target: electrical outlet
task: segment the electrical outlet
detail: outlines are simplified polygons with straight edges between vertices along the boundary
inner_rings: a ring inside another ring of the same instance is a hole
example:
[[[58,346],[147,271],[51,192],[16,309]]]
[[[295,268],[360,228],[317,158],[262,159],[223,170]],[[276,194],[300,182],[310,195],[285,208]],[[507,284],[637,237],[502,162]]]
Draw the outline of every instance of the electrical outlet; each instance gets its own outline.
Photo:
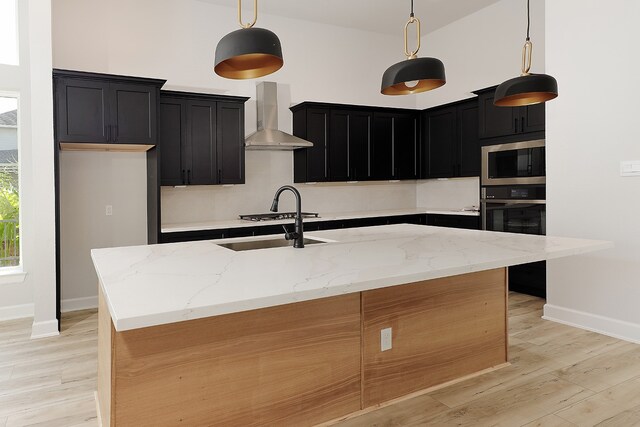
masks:
[[[384,328],[386,329],[382,329],[380,333],[381,337],[380,341],[381,345],[381,351],[386,351],[392,349],[392,328]]]
[[[105,210],[106,216],[112,216],[113,212],[113,210],[112,205],[106,205]]]

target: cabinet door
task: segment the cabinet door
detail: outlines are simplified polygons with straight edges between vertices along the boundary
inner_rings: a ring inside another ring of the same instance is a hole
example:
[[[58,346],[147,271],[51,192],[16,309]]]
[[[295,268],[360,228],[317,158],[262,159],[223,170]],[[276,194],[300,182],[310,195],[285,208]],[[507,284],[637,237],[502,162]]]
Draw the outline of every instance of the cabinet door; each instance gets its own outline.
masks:
[[[474,100],[458,106],[458,132],[459,140],[457,157],[459,162],[456,176],[468,177],[473,176],[479,176],[481,163],[480,155],[481,151],[478,133],[478,109],[477,102],[474,98]]]
[[[64,142],[107,143],[110,137],[108,100],[109,94],[109,86],[108,82],[70,79],[56,79],[56,90],[57,106],[56,110],[57,120],[57,141]]]
[[[349,180],[367,180],[370,176],[370,169],[369,165],[370,161],[371,137],[372,133],[372,113],[364,112],[349,112]]]
[[[417,160],[418,142],[418,125],[417,118],[413,115],[399,115],[394,118],[394,136],[393,140],[394,148],[394,179],[416,179],[418,176],[418,164]]]
[[[319,182],[326,181],[328,176],[328,156],[327,158],[328,141],[329,110],[310,108],[307,111],[307,126],[306,139],[314,144],[314,146],[306,149],[307,159],[306,157],[307,169],[307,182]]]
[[[216,126],[216,102],[204,101],[187,101],[187,137],[186,154],[187,184],[194,185],[206,185],[218,183],[217,177]]]
[[[244,170],[245,162],[244,131],[244,108],[242,104],[227,102],[218,102],[217,107],[217,153],[218,183],[223,184],[242,184],[245,180]]]
[[[350,174],[350,116],[347,111],[335,110],[331,112],[331,125],[329,142],[328,147],[328,177],[329,181],[345,181],[349,180]]]
[[[480,138],[488,138],[512,135],[518,132],[519,127],[521,124],[521,120],[518,107],[498,107],[493,104],[494,98],[494,93],[490,92],[479,95],[479,113],[480,125],[479,132]]]
[[[184,101],[176,98],[166,98],[162,97],[160,104],[160,127],[159,144],[161,163],[161,185],[169,186],[186,184],[186,173],[183,149],[185,144],[187,135],[186,118],[186,106]]]
[[[521,107],[523,117],[522,121],[523,123],[521,128],[523,132],[528,132],[545,131],[545,103],[539,103],[541,104],[532,105],[524,107]]]
[[[387,180],[393,178],[393,154],[394,120],[393,115],[382,113],[374,113],[374,134],[373,143],[371,149],[371,178],[378,180]]]
[[[156,119],[157,89],[150,86],[131,84],[110,83],[110,120],[113,127],[111,141],[116,143],[139,144],[145,144],[156,145],[157,124]]]
[[[455,176],[455,169],[457,162],[455,158],[455,148],[457,141],[456,127],[457,125],[457,111],[456,107],[448,107],[429,112],[426,117],[427,121],[426,127],[429,150],[429,177],[434,178],[451,177]]]

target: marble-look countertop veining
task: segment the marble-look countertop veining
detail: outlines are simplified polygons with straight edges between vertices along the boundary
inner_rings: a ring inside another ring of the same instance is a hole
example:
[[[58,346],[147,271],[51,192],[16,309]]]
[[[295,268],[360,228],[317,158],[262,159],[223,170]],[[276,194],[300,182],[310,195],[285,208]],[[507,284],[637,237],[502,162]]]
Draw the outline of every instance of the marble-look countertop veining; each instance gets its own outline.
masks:
[[[219,245],[219,243],[275,238],[270,236],[100,249],[92,249],[91,254],[116,331],[121,331],[278,305],[333,296],[466,273],[579,254],[612,247],[612,242],[556,237],[539,236],[402,224],[382,226],[322,231],[305,233],[305,237],[317,238],[329,242],[298,249],[287,247],[236,252]]]
[[[420,214],[435,214],[452,215],[479,216],[479,212],[459,209],[414,208],[412,209],[400,209],[376,211],[365,211],[341,213],[320,213],[318,218],[305,218],[304,222],[343,220],[378,217]],[[161,230],[162,233],[168,233],[207,230],[273,225],[288,224],[293,223],[293,219],[255,222],[237,219],[227,220],[207,221],[188,223],[171,223],[162,225]]]

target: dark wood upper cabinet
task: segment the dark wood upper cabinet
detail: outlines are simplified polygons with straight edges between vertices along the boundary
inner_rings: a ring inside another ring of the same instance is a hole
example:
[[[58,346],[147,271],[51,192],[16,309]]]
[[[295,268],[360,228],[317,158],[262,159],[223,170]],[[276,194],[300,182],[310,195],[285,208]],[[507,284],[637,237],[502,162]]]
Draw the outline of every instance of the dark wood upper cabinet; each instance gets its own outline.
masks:
[[[348,159],[349,169],[349,180],[354,181],[370,179],[370,157],[373,120],[373,113],[369,112],[350,111],[349,114],[348,130],[349,134],[349,155]]]
[[[112,141],[116,143],[139,144],[148,144],[152,145],[156,143],[157,121],[157,88],[143,85],[115,83],[110,83],[110,116],[113,127]]]
[[[58,142],[144,144],[154,146],[157,142],[158,91],[163,84],[163,80],[116,76],[111,75],[60,70],[54,70],[54,79],[56,114],[56,138]]]
[[[185,155],[184,150],[187,137],[186,110],[186,105],[183,99],[161,96],[159,120],[160,127],[159,136],[159,144],[162,150],[161,163],[161,184],[168,186],[182,185],[185,184],[185,179],[186,169],[183,165],[185,164]]]
[[[393,144],[394,148],[393,163],[394,179],[414,179],[418,178],[419,165],[418,164],[418,143],[419,127],[417,114],[399,114],[394,117],[393,130],[394,128]]]
[[[168,91],[162,91],[160,98],[160,136],[161,184],[169,186],[174,185],[196,185],[239,184],[244,183],[245,150],[244,145],[244,104],[247,98],[187,93]]]
[[[375,180],[386,180],[393,179],[394,171],[393,157],[394,153],[393,141],[394,135],[394,118],[393,114],[385,113],[374,113],[374,135],[371,148],[371,178]]]
[[[294,155],[294,182],[329,181],[333,182],[400,179],[417,179],[420,164],[417,154],[419,146],[419,124],[417,111],[373,107],[305,102],[290,108],[293,112],[294,134],[315,144],[313,148],[295,150]]]
[[[243,103],[233,102],[218,102],[217,109],[217,153],[219,173],[219,180],[220,184],[239,184],[244,183],[245,177],[245,158],[244,135],[244,108]]]
[[[427,178],[442,178],[455,176],[455,171],[457,163],[455,158],[456,152],[456,147],[458,135],[457,130],[457,111],[456,107],[440,107],[427,111],[423,116],[426,121],[425,132],[425,148],[429,153],[428,157],[429,165]]]
[[[481,147],[478,130],[479,117],[478,116],[478,106],[477,102],[475,99],[461,104],[457,107],[458,135],[457,156],[458,159],[457,176],[464,177],[480,176],[481,160]]]
[[[422,157],[428,161],[428,168],[422,171],[422,178],[442,178],[480,176],[480,141],[478,137],[478,106],[476,98],[426,110],[423,114],[423,128],[422,151],[429,154]]]
[[[478,94],[479,106],[479,135],[481,139],[509,137],[509,141],[525,140],[530,138],[526,134],[536,132],[543,132],[545,129],[545,103],[528,106],[516,107],[498,107],[493,104],[494,100],[495,87],[492,87],[474,92]]]
[[[348,181],[351,175],[350,170],[350,132],[351,118],[348,111],[338,110],[331,111],[331,125],[328,150],[328,177],[329,181]]]

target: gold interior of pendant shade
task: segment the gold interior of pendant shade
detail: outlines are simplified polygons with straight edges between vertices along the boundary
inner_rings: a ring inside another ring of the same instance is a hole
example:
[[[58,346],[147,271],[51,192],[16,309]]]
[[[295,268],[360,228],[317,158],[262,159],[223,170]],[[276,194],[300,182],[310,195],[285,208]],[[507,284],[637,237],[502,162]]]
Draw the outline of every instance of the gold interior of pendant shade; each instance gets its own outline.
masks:
[[[283,65],[283,59],[277,56],[259,53],[251,53],[232,57],[216,65],[214,69],[217,74],[225,78],[238,79],[249,79],[264,76],[272,73],[280,69]]]
[[[528,92],[524,93],[520,93],[505,97],[494,102],[495,106],[508,107],[523,106],[536,104],[548,101],[557,97],[557,93],[547,92]]]
[[[446,82],[446,80],[434,79],[430,79],[426,80],[419,80],[417,85],[413,86],[407,86],[404,81],[387,87],[382,89],[381,93],[385,95],[404,95],[418,93],[428,91],[443,86]]]

